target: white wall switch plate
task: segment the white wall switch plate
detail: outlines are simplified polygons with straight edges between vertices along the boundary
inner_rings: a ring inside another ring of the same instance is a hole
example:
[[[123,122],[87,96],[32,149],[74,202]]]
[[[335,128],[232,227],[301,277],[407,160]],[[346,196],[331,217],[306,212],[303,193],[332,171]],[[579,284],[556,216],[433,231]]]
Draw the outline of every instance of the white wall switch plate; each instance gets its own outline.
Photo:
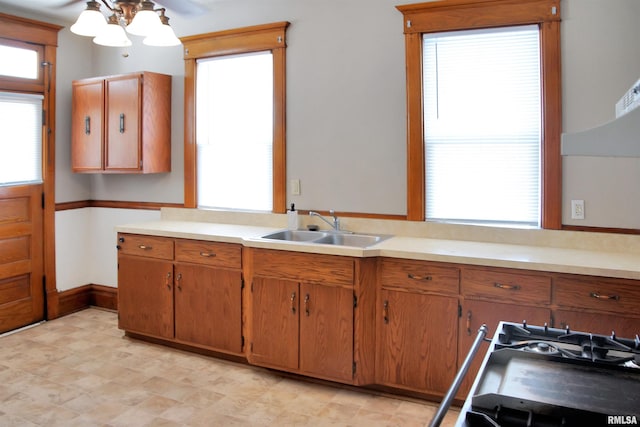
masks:
[[[301,193],[300,180],[298,179],[292,179],[290,180],[291,194],[294,195],[300,195]]]

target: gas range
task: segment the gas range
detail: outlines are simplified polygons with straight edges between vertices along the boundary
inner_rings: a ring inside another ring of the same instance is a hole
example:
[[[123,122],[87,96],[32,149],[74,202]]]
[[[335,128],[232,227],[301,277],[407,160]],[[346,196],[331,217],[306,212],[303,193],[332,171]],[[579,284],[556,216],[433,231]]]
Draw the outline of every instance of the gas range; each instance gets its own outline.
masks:
[[[640,339],[599,335],[575,331],[507,322],[501,322],[492,340],[489,349],[456,425],[460,427],[488,426],[492,427],[539,426],[604,426],[618,424],[632,425],[640,423]]]

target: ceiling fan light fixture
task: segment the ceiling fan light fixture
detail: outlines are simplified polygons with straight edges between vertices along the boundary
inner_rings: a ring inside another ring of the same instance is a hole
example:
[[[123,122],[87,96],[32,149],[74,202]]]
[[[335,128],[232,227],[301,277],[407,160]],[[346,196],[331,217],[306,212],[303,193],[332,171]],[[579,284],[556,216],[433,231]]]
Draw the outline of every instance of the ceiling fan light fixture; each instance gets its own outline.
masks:
[[[101,29],[99,33],[93,40],[93,42],[99,45],[113,47],[127,47],[132,45],[131,41],[127,36],[123,28],[118,22],[118,18],[116,14],[114,14],[109,18],[109,22],[105,27]]]
[[[86,9],[82,12],[75,23],[69,29],[74,33],[83,36],[89,36],[93,37],[97,36],[101,29],[106,26],[106,21],[104,16],[100,11],[100,4],[95,1],[88,1]]]
[[[154,9],[154,3],[146,0],[141,2],[139,9],[136,11],[132,21],[126,28],[130,34],[142,36],[150,36],[160,29],[162,25],[160,18]]]
[[[161,13],[160,19],[162,23],[161,27],[157,29],[154,33],[148,36],[143,40],[143,44],[151,46],[158,46],[162,47],[169,46],[176,46],[181,44],[181,42],[176,36],[173,30],[169,24],[169,18],[164,15],[164,12]]]
[[[76,22],[70,28],[73,33],[80,35],[94,37],[93,41],[98,45],[123,47],[133,45],[126,33],[145,37],[143,44],[153,46],[175,46],[181,43],[168,23],[169,18],[165,16],[165,8],[157,8],[154,2],[147,0],[111,0],[112,7],[105,0],[101,0],[113,14],[106,20],[100,9],[101,5],[97,0],[86,1],[86,9],[81,13]]]

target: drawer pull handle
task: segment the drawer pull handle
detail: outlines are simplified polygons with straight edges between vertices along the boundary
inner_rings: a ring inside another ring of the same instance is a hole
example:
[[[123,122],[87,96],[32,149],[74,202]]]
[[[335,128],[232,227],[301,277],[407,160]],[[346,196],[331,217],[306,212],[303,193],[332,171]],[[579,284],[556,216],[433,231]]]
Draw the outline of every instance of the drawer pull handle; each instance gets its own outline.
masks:
[[[616,301],[620,300],[620,297],[617,295],[602,295],[598,293],[594,292],[590,292],[590,297],[603,300],[612,300]]]
[[[520,290],[520,285],[511,285],[495,282],[494,285],[494,287],[501,289],[517,291],[518,290]]]
[[[389,305],[389,301],[387,300],[385,300],[383,304],[383,319],[385,324],[388,324],[389,322],[388,311]]]
[[[150,246],[143,245],[139,245],[139,249],[146,250],[152,250],[152,247]]]
[[[170,272],[166,274],[165,284],[168,290],[171,290],[171,281],[172,273]]]
[[[201,252],[200,251],[200,256],[205,257],[215,257],[216,255],[215,253]]]
[[[291,303],[291,310],[292,314],[295,314],[296,312],[295,302],[296,298],[296,294],[294,291],[291,295],[290,299]]]
[[[182,284],[181,286],[182,274],[180,273],[178,273],[176,277],[176,281],[177,287],[180,292],[182,291]]]
[[[427,275],[425,276],[417,276],[410,273],[408,273],[408,277],[409,279],[418,280],[430,281],[432,280],[432,276]]]
[[[310,316],[309,303],[310,299],[310,295],[306,293],[304,301],[305,313],[307,317]]]
[[[468,336],[472,336],[470,335],[472,334],[471,329],[472,313],[470,309],[467,314],[466,321],[466,327]]]

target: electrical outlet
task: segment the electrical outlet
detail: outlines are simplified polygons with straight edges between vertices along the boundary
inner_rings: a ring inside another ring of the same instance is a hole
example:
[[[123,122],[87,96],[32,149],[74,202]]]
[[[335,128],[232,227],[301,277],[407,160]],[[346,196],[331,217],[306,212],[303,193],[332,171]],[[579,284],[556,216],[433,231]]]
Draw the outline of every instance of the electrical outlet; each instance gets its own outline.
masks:
[[[571,218],[574,219],[585,219],[585,205],[584,200],[572,200],[571,203]]]

